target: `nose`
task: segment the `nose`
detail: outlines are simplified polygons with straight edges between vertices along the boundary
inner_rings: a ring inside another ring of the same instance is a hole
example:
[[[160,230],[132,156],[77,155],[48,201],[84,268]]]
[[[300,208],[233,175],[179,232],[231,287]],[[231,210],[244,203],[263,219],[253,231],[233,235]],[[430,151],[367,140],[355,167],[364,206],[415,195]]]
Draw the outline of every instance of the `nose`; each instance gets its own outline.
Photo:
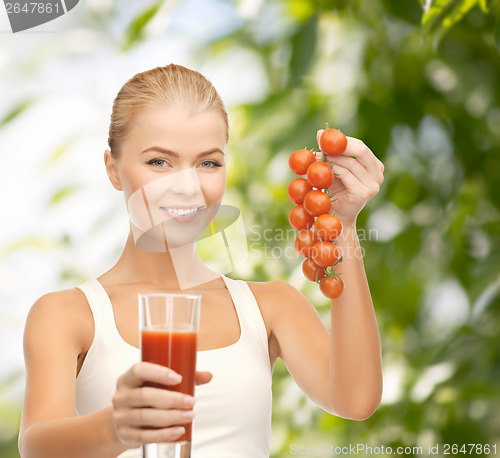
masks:
[[[198,178],[196,171],[194,167],[190,167],[174,173],[168,176],[172,180],[170,189],[172,193],[182,195],[188,196],[192,196],[198,194],[201,190],[200,184]]]

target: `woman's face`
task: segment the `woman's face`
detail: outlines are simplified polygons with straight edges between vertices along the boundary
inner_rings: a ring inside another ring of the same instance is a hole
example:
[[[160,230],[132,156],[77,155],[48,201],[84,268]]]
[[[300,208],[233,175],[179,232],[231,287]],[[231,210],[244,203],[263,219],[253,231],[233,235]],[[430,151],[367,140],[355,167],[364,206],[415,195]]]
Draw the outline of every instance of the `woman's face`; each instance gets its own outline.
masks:
[[[146,233],[158,240],[166,240],[169,246],[179,246],[193,241],[206,228],[217,212],[226,188],[226,129],[221,115],[215,111],[192,112],[181,108],[157,108],[144,111],[137,116],[127,137],[121,145],[121,152],[119,158],[113,158],[106,152],[106,166],[112,182],[117,189],[123,190],[132,224],[138,234]]]

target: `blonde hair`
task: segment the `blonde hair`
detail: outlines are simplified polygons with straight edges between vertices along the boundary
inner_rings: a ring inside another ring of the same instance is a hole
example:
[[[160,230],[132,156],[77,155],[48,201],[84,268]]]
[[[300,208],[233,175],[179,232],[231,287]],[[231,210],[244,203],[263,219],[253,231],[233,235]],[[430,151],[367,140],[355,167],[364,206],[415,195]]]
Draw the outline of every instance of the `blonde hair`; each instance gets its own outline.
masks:
[[[210,81],[200,73],[179,65],[171,64],[163,67],[158,67],[135,75],[125,83],[118,93],[113,103],[108,140],[108,145],[113,156],[119,156],[120,150],[120,145],[125,139],[135,117],[141,112],[149,108],[166,107],[178,107],[187,108],[195,112],[201,112],[207,110],[215,110],[221,114],[226,128],[226,141],[229,137],[228,116],[220,96]]]

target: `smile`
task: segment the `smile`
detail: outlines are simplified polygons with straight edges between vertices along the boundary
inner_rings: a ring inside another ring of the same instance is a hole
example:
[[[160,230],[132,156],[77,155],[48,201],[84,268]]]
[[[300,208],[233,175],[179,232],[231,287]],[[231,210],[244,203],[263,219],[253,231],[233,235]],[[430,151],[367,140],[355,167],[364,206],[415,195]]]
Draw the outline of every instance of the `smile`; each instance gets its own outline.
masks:
[[[178,208],[168,207],[160,207],[162,210],[179,215],[190,215],[195,213],[199,211],[202,207],[193,208],[189,209]]]
[[[167,215],[169,219],[180,222],[189,222],[193,220],[198,214],[202,209],[206,208],[204,205],[199,207],[182,208],[174,207],[160,207],[161,210]]]

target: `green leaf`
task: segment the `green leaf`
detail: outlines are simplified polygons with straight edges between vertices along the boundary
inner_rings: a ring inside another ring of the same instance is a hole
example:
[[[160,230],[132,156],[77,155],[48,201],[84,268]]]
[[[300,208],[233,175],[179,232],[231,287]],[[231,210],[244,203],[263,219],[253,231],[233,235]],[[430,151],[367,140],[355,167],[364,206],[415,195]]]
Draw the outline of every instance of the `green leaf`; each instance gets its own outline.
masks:
[[[162,1],[159,1],[146,8],[140,15],[135,18],[128,27],[125,33],[125,41],[122,47],[122,51],[126,51],[144,39],[144,30],[145,28],[156,14],[163,3]]]
[[[74,135],[73,137],[67,139],[62,142],[50,155],[46,160],[46,165],[51,165],[55,163],[64,157],[68,151],[69,148],[75,139]]]
[[[441,25],[446,28],[448,28],[460,21],[467,13],[479,3],[481,4],[481,8],[485,7],[487,13],[486,0],[439,0],[432,3],[432,5],[428,12],[424,14],[422,23],[424,24],[433,18],[436,22],[436,26]]]
[[[306,20],[311,17],[312,14],[314,14],[315,8],[314,2],[310,0],[289,0],[287,3],[288,10],[292,18],[298,21],[302,21]]]
[[[26,109],[34,103],[34,99],[27,99],[23,101],[22,101],[16,106],[12,109],[1,119],[0,120],[0,127],[2,127],[6,125],[12,121],[25,111]]]
[[[51,243],[48,239],[39,236],[29,235],[14,241],[6,246],[0,253],[0,258],[5,257],[13,253],[26,249],[32,250],[41,249],[45,249],[49,247]]]
[[[422,26],[427,24],[432,27],[436,27],[436,25],[440,25],[447,16],[457,5],[461,3],[461,0],[437,0],[431,3],[431,5],[422,17]],[[468,1],[470,0],[463,0]]]
[[[468,12],[478,4],[478,0],[463,0],[457,3],[448,16],[443,19],[443,26],[448,28],[460,21]]]
[[[65,145],[61,145],[54,150],[47,160],[47,164],[52,164],[56,162],[63,157],[66,153],[68,149],[68,144],[63,144]]]
[[[497,49],[500,53],[500,16],[496,21],[494,31],[494,38]]]
[[[441,38],[450,28],[456,24],[479,3],[483,2],[486,8],[486,0],[437,0],[432,2],[430,8],[422,15],[422,31],[426,40],[432,40],[435,52]]]
[[[70,185],[62,188],[55,192],[51,198],[49,202],[48,206],[51,207],[59,203],[77,191],[78,187],[77,185]]]
[[[486,0],[479,0],[478,2],[481,9],[484,14],[487,14],[489,11],[488,1]]]
[[[290,72],[289,84],[293,86],[300,83],[303,77],[309,70],[315,55],[317,40],[317,32],[319,15],[315,14],[301,26],[291,39],[291,43],[292,51],[289,68]]]

